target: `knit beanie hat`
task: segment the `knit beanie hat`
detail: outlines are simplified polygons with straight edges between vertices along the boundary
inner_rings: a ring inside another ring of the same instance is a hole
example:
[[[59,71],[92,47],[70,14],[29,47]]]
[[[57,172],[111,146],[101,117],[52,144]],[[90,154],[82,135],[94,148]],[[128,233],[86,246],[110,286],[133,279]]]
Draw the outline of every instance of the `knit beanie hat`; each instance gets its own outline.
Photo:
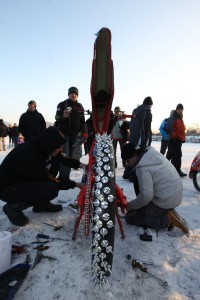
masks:
[[[121,111],[121,108],[118,106],[117,105],[114,109],[114,112],[116,110]]]
[[[131,143],[128,143],[124,145],[121,152],[121,157],[123,161],[127,161],[126,160],[133,157],[135,153],[136,154],[139,155],[141,154],[141,150],[139,149],[140,150],[136,150],[135,145]]]
[[[34,105],[36,107],[37,106],[35,101],[33,100],[32,100],[28,102],[28,105]]]
[[[151,97],[149,96],[145,98],[143,102],[144,105],[153,105],[153,102]]]
[[[78,97],[79,93],[79,92],[77,88],[75,87],[70,87],[68,90],[68,97],[70,93],[76,93]]]
[[[56,128],[52,126],[49,126],[40,136],[40,140],[41,150],[45,155],[49,155],[53,152],[58,148],[64,144],[66,140],[61,132]]]
[[[176,111],[178,109],[182,109],[183,110],[184,109],[182,104],[180,103],[179,103],[176,108]]]

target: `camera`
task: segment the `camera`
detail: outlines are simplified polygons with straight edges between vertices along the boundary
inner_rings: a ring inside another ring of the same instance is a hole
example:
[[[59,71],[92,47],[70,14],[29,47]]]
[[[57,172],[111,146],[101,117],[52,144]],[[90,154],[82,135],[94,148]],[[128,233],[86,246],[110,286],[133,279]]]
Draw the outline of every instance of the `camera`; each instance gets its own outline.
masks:
[[[66,108],[67,112],[71,112],[72,111],[72,107],[68,107]]]

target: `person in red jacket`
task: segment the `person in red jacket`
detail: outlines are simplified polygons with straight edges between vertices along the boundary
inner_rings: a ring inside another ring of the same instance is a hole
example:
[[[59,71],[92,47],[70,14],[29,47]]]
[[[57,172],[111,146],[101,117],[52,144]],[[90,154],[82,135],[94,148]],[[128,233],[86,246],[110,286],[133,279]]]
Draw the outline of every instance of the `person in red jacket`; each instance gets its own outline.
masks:
[[[187,174],[183,173],[181,170],[182,147],[182,143],[184,143],[185,142],[186,134],[185,132],[186,128],[183,121],[183,105],[179,103],[176,108],[176,109],[169,119],[168,118],[166,129],[170,139],[170,143],[173,149],[173,156],[171,161],[174,166],[181,177],[187,176]]]

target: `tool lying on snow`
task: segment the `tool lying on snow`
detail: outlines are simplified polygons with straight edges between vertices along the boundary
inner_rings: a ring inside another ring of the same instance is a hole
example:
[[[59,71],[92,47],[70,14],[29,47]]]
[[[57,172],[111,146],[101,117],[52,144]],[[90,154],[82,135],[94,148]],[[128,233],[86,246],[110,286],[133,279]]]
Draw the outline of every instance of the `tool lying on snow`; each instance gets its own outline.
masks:
[[[38,245],[43,246],[45,244],[49,243],[49,240],[43,241],[38,240],[31,243],[32,244],[40,244]]]
[[[50,246],[45,246],[42,244],[33,248],[36,249],[40,251],[44,251],[50,248],[48,247]]]
[[[145,241],[152,241],[152,233],[150,228],[144,227],[143,226],[144,232],[145,233],[140,234],[140,240]]]
[[[94,133],[92,132],[86,137],[84,137],[80,139],[72,145],[72,148],[76,147],[77,145],[81,145],[82,143],[88,139],[88,137],[92,135]]]
[[[150,273],[145,265],[141,263],[143,262],[139,261],[138,261],[134,259],[132,261],[132,266],[134,269],[139,268],[141,271],[146,273],[152,277],[156,279],[163,285],[166,286],[168,286],[168,283],[167,282],[163,280],[159,277],[154,274]]]
[[[60,230],[63,226],[55,225],[45,222],[43,223],[52,227],[54,227],[54,231]]]
[[[22,245],[12,245],[12,253],[16,253],[20,254],[25,252],[25,247]]]
[[[37,234],[36,238],[39,239],[45,239],[50,240],[48,239],[54,240],[58,240],[67,241],[67,240],[62,238],[56,237],[51,237],[47,235],[41,234]]]
[[[154,263],[151,261],[146,261],[138,259],[134,259],[134,261],[137,261],[143,264],[144,265],[148,265],[154,267],[162,267],[162,265],[158,265]],[[128,254],[127,253],[126,258],[129,262],[130,261],[132,257],[130,256],[132,255]]]
[[[30,254],[28,252],[26,255],[25,262],[23,263],[28,264],[29,264],[31,259],[30,258]]]
[[[35,259],[33,265],[31,269],[34,269],[37,264],[42,260],[40,259],[46,258],[50,260],[57,260],[55,257],[43,255],[41,251],[37,251]]]

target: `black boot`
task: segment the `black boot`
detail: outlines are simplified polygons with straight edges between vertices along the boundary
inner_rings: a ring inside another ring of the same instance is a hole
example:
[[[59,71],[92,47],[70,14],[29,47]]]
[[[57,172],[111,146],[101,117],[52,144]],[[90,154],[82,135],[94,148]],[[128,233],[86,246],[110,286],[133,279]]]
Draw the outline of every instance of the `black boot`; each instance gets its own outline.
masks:
[[[33,206],[33,212],[58,212],[63,210],[63,209],[62,205],[57,205],[49,202],[49,203],[38,204],[38,205]]]
[[[28,208],[29,206],[28,204],[24,203],[19,203],[11,204],[7,203],[3,208],[4,213],[6,214],[12,224],[19,226],[24,226],[29,223],[29,221],[27,217],[23,214],[22,210]]]
[[[182,172],[181,170],[178,172],[180,177],[184,177],[188,175],[187,174]]]

